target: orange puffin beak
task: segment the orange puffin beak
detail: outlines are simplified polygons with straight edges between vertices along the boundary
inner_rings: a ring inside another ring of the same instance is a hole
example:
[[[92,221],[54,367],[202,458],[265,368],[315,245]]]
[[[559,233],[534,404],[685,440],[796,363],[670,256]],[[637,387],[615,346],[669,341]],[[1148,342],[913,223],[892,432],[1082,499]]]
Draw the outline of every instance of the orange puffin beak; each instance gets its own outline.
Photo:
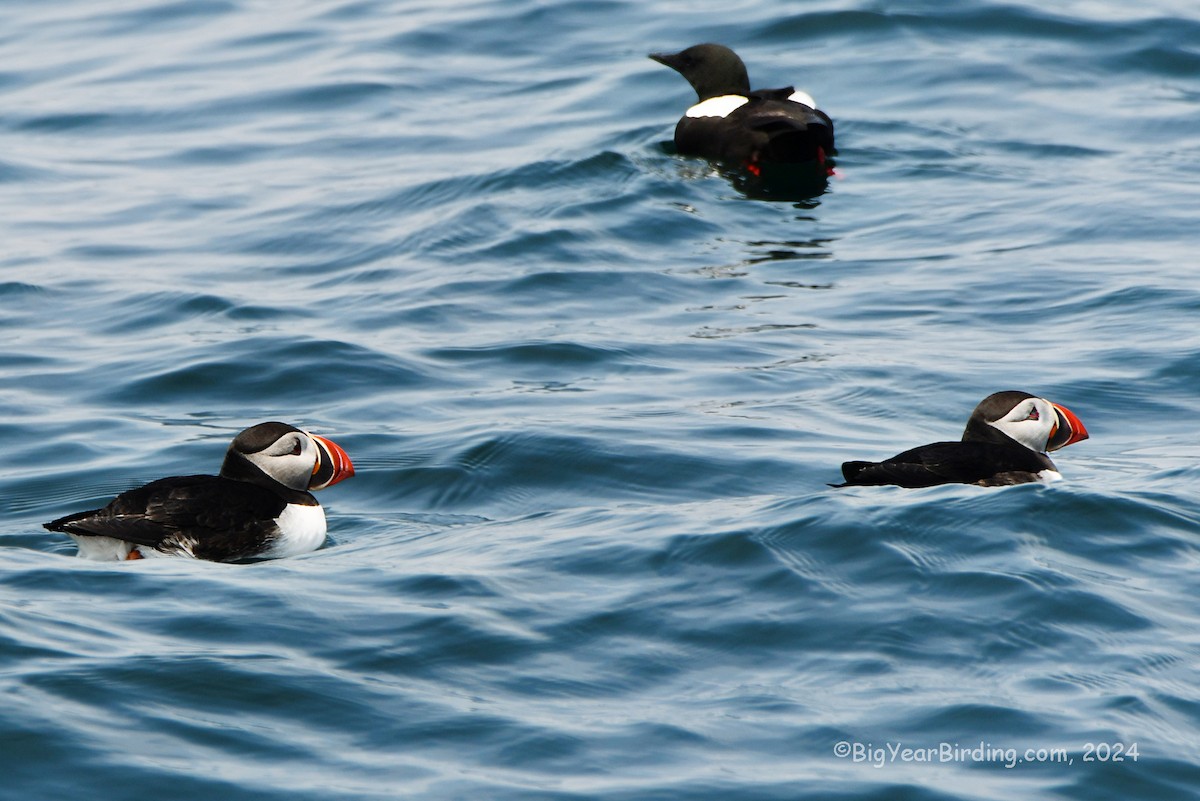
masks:
[[[346,451],[329,439],[318,435],[308,434],[318,445],[318,456],[309,485],[310,490],[319,490],[328,487],[354,475],[354,469],[351,461]]]
[[[1081,420],[1075,414],[1065,407],[1057,404],[1051,403],[1056,412],[1058,419],[1047,443],[1047,451],[1053,451],[1082,440],[1087,439],[1089,435]]]

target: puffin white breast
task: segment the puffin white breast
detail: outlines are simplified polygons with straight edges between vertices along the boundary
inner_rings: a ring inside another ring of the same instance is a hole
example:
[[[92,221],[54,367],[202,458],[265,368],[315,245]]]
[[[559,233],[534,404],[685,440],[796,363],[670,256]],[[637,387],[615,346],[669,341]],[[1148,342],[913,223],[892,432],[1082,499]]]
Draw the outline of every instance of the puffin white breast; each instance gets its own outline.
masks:
[[[292,556],[315,550],[325,542],[327,527],[324,509],[318,505],[288,504],[276,520],[279,531],[278,537],[268,550],[258,556],[269,558],[278,558]]]

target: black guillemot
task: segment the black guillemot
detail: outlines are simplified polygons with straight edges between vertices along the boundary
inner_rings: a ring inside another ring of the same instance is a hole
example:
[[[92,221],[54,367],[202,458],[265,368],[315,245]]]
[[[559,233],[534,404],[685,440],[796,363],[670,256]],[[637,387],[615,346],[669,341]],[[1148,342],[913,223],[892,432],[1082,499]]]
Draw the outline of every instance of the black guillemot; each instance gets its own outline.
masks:
[[[741,59],[729,47],[707,43],[693,46],[677,53],[654,53],[649,58],[674,69],[684,76],[697,92],[699,102],[689,108],[676,126],[674,140],[678,154],[704,157],[760,175],[764,166],[813,162],[824,168],[828,157],[834,153],[834,125],[830,117],[818,108],[810,95],[790,88],[751,90],[746,69]]]

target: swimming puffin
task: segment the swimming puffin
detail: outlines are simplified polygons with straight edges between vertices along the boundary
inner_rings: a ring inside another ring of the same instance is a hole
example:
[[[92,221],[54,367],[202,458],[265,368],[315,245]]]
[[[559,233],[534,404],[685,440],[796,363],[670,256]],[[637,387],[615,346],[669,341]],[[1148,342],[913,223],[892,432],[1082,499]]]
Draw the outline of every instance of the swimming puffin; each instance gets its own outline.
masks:
[[[292,556],[317,549],[326,540],[326,521],[323,509],[309,491],[326,488],[355,474],[347,453],[334,442],[281,422],[265,422],[246,429],[233,438],[218,476],[200,475],[163,478],[119,495],[103,508],[69,515],[45,524],[47,529],[68,534],[78,543],[78,556],[98,560],[136,559],[154,555],[185,556],[220,562]]]
[[[841,465],[845,483],[832,486],[871,485],[893,485],[915,488],[951,483],[997,486],[1062,479],[1046,453],[1088,438],[1088,433],[1079,418],[1065,407],[1023,391],[1001,391],[988,396],[972,412],[960,441],[932,443],[906,451],[881,462],[849,461]]]
[[[743,168],[755,175],[761,174],[763,165],[813,162],[824,167],[827,157],[834,153],[834,124],[829,116],[816,108],[815,101],[806,93],[788,88],[751,91],[745,64],[732,50],[719,44],[707,43],[695,45],[675,54],[653,53],[650,58],[681,73],[697,92],[699,102],[688,109],[675,128],[674,141],[679,154],[699,156]]]

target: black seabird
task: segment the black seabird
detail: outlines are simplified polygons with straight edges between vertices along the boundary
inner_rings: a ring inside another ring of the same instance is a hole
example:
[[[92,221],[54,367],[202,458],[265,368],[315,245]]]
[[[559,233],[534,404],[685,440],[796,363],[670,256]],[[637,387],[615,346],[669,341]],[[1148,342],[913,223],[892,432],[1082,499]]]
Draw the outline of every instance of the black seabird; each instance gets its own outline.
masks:
[[[79,546],[79,557],[100,560],[136,559],[152,555],[176,555],[221,562],[290,556],[318,549],[327,537],[324,511],[310,492],[328,487],[355,474],[347,453],[332,441],[280,422],[266,422],[245,429],[232,440],[218,476],[200,475],[163,478],[119,495],[104,508],[69,515],[45,524],[46,529],[69,534]]]
[[[649,57],[680,72],[697,92],[699,102],[688,109],[675,128],[674,141],[679,154],[700,156],[760,175],[764,165],[814,162],[824,169],[826,158],[834,154],[834,126],[830,117],[818,109],[812,97],[791,87],[751,91],[745,64],[730,48],[706,42],[673,54],[655,53]]]
[[[867,485],[894,485],[915,488],[951,483],[959,483],[995,486],[1062,479],[1061,475],[1046,453],[1088,438],[1088,433],[1079,418],[1065,407],[1023,391],[1003,391],[987,396],[972,412],[960,441],[932,443],[906,451],[881,462],[849,461],[841,465],[845,483],[836,486]]]

